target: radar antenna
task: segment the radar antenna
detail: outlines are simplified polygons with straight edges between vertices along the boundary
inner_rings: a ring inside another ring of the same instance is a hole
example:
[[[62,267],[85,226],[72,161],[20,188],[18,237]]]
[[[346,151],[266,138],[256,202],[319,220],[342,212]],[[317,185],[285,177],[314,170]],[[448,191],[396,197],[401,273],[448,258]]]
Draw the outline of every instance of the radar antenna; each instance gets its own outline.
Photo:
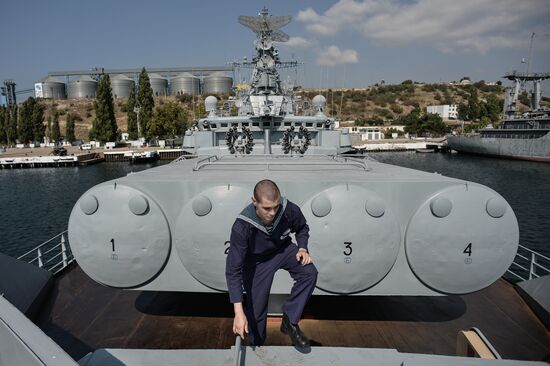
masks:
[[[239,16],[238,19],[239,23],[247,27],[259,35],[267,33],[271,35],[271,40],[278,42],[284,42],[288,41],[290,37],[285,33],[279,29],[288,24],[289,24],[292,18],[291,16],[273,16],[269,15],[268,9],[264,7],[257,17],[249,16]]]

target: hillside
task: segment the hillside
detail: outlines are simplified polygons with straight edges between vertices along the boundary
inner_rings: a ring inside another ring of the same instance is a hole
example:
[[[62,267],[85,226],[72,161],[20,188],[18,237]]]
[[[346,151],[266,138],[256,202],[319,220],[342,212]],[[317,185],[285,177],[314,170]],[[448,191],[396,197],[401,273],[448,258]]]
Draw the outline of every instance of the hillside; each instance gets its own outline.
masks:
[[[478,94],[479,101],[484,102],[492,94],[502,103],[504,93],[502,87],[497,85],[487,85],[481,81],[470,86],[442,84],[421,84],[406,81],[400,84],[388,85],[376,85],[361,89],[326,89],[322,90],[306,89],[296,92],[306,101],[310,101],[316,94],[323,94],[327,100],[326,114],[342,121],[354,121],[358,124],[390,124],[399,117],[407,115],[415,108],[419,108],[424,112],[428,105],[467,103],[470,88],[475,88]],[[45,122],[56,108],[60,115],[60,126],[64,135],[67,114],[71,113],[75,120],[75,133],[77,139],[88,140],[88,132],[91,127],[95,117],[94,100],[41,100],[46,107]],[[205,115],[204,108],[204,98],[200,96],[185,96],[154,97],[156,107],[169,102],[176,102],[184,107],[188,112],[190,122]],[[127,119],[126,108],[127,98],[114,100],[117,123],[120,131],[125,132],[127,128]],[[218,95],[220,109],[229,96],[225,95]],[[525,95],[521,99],[520,109],[526,109],[527,100]],[[550,107],[550,98],[543,98],[543,105]]]

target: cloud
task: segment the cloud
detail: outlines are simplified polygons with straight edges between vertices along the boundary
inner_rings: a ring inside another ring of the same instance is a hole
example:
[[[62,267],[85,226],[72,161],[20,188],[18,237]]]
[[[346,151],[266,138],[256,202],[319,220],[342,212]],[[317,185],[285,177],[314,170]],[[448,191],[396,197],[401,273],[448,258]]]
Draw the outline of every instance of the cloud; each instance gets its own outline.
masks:
[[[314,42],[308,40],[302,37],[298,37],[292,36],[287,42],[281,43],[281,45],[289,47],[308,48],[313,46]]]
[[[428,45],[445,52],[468,51],[483,53],[493,48],[525,47],[528,42],[530,31],[548,33],[548,17],[550,17],[550,7],[547,0],[464,0],[460,1],[450,0],[420,0],[402,3],[396,0],[340,0],[322,14],[317,13],[314,9],[308,8],[299,12],[297,19],[304,23],[306,30],[319,36],[332,36],[344,31],[355,31],[378,44],[388,46],[417,45]]]
[[[336,45],[332,45],[324,49],[320,49],[317,51],[318,55],[317,62],[320,65],[330,66],[334,66],[339,64],[358,63],[358,55],[356,51],[351,49],[340,50]]]

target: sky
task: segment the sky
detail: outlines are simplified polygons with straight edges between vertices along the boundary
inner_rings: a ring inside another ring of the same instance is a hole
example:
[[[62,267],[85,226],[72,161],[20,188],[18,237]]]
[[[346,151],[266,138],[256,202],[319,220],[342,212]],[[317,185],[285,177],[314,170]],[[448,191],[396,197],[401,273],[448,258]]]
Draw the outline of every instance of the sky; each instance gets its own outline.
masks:
[[[535,32],[531,61],[531,72],[550,72],[550,0],[340,0],[336,0],[192,1],[97,0],[92,2],[68,0],[19,0],[0,3],[0,23],[2,27],[2,45],[0,53],[0,81],[14,78],[18,90],[29,89],[50,71],[90,69],[94,67],[115,68],[217,66],[253,56],[254,33],[237,22],[238,15],[256,16],[265,5],[273,15],[292,15],[293,21],[282,29],[291,37],[287,43],[278,43],[282,61],[295,59],[304,63],[292,77],[298,84],[308,88],[363,88],[383,80],[387,83],[397,83],[409,79],[420,82],[444,82],[458,80],[467,75],[473,80],[497,81],[506,73],[514,70],[527,71],[527,64],[521,61],[528,58],[531,33]],[[543,95],[550,96],[550,82],[543,83]],[[20,95],[18,101],[22,100],[28,95]]]

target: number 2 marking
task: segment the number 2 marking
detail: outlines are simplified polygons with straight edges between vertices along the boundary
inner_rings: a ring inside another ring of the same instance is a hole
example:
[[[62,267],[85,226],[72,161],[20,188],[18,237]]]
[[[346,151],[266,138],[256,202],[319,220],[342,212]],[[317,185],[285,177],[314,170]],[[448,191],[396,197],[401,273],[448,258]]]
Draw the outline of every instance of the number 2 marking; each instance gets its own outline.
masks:
[[[343,251],[344,255],[349,256],[351,255],[353,250],[351,246],[352,244],[352,242],[344,242],[346,250]],[[345,251],[348,249],[349,249],[349,252]]]
[[[469,243],[465,249],[464,249],[463,253],[468,254],[469,258],[472,254],[472,243]]]
[[[228,254],[229,248],[230,248],[229,246],[225,248],[224,253],[224,254]],[[226,241],[224,244],[224,246],[226,245],[230,245],[230,241]]]

